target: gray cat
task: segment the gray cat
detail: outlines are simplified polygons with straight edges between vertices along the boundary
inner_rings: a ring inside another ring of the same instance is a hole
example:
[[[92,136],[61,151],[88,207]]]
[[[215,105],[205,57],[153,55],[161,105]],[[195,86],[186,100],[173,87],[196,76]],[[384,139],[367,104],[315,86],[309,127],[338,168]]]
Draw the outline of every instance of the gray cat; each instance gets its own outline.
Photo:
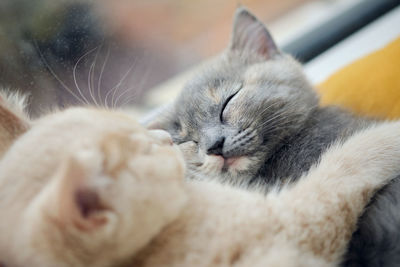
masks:
[[[268,189],[273,185],[295,181],[315,163],[319,160],[321,154],[334,142],[346,139],[354,133],[377,122],[369,119],[356,117],[346,111],[333,107],[319,107],[317,95],[305,77],[300,65],[293,59],[279,50],[264,25],[244,8],[239,8],[235,16],[232,39],[228,48],[188,82],[179,97],[170,105],[162,110],[148,121],[149,128],[161,128],[170,132],[175,142],[181,145],[187,157],[192,174],[201,173],[218,178],[222,181],[237,185]],[[400,179],[396,180],[378,193],[360,220],[358,230],[354,234],[342,266],[400,266]]]

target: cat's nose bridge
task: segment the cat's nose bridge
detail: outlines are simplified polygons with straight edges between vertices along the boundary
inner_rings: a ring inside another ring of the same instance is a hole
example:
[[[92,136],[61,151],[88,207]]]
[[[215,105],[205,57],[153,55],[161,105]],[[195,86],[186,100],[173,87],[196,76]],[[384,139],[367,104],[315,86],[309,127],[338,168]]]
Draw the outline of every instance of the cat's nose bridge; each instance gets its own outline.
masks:
[[[220,127],[216,128],[210,128],[204,131],[202,139],[203,139],[203,148],[206,154],[211,155],[217,155],[226,156],[225,153],[227,150],[226,145],[231,142],[228,141],[238,132],[235,129],[226,127]]]
[[[205,129],[204,129],[201,136],[202,142],[202,148],[206,154],[222,155],[223,147],[225,141],[225,137],[222,132],[222,129],[219,127],[210,127]]]
[[[208,146],[206,153],[208,154],[219,155],[223,155],[223,148],[225,140],[225,137],[223,136],[219,136],[215,141],[209,148]]]

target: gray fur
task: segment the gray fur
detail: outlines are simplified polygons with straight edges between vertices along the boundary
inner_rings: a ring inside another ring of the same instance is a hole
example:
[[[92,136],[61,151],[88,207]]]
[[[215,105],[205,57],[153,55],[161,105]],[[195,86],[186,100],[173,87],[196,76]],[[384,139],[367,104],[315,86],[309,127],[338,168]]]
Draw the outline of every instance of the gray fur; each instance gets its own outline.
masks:
[[[278,50],[265,27],[245,9],[239,7],[235,19],[232,41],[228,49],[188,83],[181,94],[170,108],[157,118],[155,125],[170,132],[175,142],[179,144],[191,141],[198,145],[198,150],[204,153],[208,151],[221,155],[225,158],[244,156],[251,158],[252,162],[248,169],[233,174],[222,171],[218,174],[222,181],[229,181],[233,183],[240,178],[245,179],[237,183],[242,184],[269,187],[274,184],[296,180],[314,164],[319,160],[321,154],[335,141],[345,139],[355,132],[376,122],[368,119],[356,117],[345,111],[332,107],[323,108],[318,106],[318,97],[304,76],[300,66],[292,59]],[[358,231],[354,235],[343,266],[400,266],[400,188],[400,179],[397,180],[380,192],[370,205],[360,222]],[[196,171],[196,166],[188,166],[192,171]],[[223,143],[219,145],[222,137]]]
[[[342,266],[355,267],[376,267],[380,266],[391,267],[395,267],[400,266],[400,195],[400,177],[399,177],[377,193],[375,197],[360,219],[358,229],[354,234],[349,246],[349,250]]]

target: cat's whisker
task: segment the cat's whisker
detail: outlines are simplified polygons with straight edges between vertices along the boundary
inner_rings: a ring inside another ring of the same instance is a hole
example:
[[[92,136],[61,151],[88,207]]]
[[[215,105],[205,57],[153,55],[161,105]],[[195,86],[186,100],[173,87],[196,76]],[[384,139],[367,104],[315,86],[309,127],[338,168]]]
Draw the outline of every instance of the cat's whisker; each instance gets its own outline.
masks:
[[[280,132],[283,130],[287,130],[288,126],[290,127],[292,123],[297,122],[294,120],[285,121],[281,120],[281,121],[274,122],[273,124],[268,125],[268,127],[264,126],[254,128],[254,131],[257,131],[261,129],[265,133],[272,134],[276,132]],[[280,134],[279,137],[281,137]],[[284,139],[283,137],[282,139]]]
[[[88,75],[88,87],[90,96],[96,106],[99,106],[96,99],[94,95],[94,76],[95,68],[97,61],[97,59],[101,50],[103,43],[102,43],[97,50],[95,57],[90,67]]]
[[[283,104],[279,102],[274,101],[276,102],[273,102],[267,106],[263,108],[263,111],[261,112],[264,112],[272,108],[273,107],[275,107]]]
[[[111,97],[116,90],[117,90],[118,86],[119,83],[118,83],[108,91],[105,97],[105,101],[107,109],[108,108],[113,108],[113,99],[111,99],[111,106],[108,106],[109,98],[110,95]]]
[[[106,56],[102,65],[100,73],[98,80],[97,87],[97,95],[100,102],[102,102],[101,99],[102,99],[101,94],[101,85],[103,77],[103,75],[105,68],[106,65],[110,54],[110,46],[108,46]],[[106,103],[105,101],[103,106],[106,107]]]
[[[260,116],[263,117],[268,117],[268,120],[261,122],[263,123],[259,126],[264,125],[265,125],[272,121],[276,120],[276,119],[281,117],[287,114],[285,111],[280,110],[275,112],[271,115],[265,116]],[[270,108],[274,106],[274,104],[271,104],[266,108],[261,111],[260,110],[260,114],[264,114],[265,112],[269,111]],[[243,116],[245,116],[244,114]],[[276,102],[275,103],[276,105]]]
[[[290,105],[286,105],[286,109],[283,111],[278,112],[273,116],[268,119],[268,120],[263,122],[259,127],[264,127],[264,126],[272,121],[275,123],[280,122],[286,119],[285,115],[289,115],[291,114],[290,109],[289,110]],[[294,119],[290,119],[292,120],[287,121],[288,124],[292,122],[296,122],[296,120]],[[318,106],[312,106],[311,109],[313,109],[317,107]]]
[[[115,102],[117,107],[118,106],[124,106],[124,105],[126,102],[131,96],[127,97],[122,103],[119,103],[120,99],[129,92],[133,89],[133,85],[132,87],[129,87],[125,89],[122,93],[117,96]],[[135,92],[134,90],[132,95],[135,95],[136,97],[136,90]]]
[[[104,106],[108,109],[109,108],[108,103],[108,97],[111,91],[110,89],[106,94],[104,100]]]
[[[263,122],[267,123],[273,121],[279,118],[279,119],[283,117],[291,114],[287,104],[285,109],[283,109],[279,110],[274,112],[274,113],[267,116],[268,118],[269,119]],[[265,109],[263,113],[260,114],[264,114],[265,111],[266,113],[266,110]]]
[[[48,70],[53,76],[61,85],[65,90],[69,93],[77,100],[83,104],[85,104],[85,102],[72,91],[59,77],[51,67],[49,64],[41,51],[38,46],[36,40],[33,40],[35,48],[39,55],[41,59],[41,60],[45,65]]]
[[[261,124],[256,127],[258,128],[263,127],[270,123],[276,123],[277,121],[284,120],[286,114],[281,113],[276,115],[272,118],[262,122]]]
[[[269,123],[273,122],[271,127],[273,127],[278,123],[282,123],[280,122],[285,121],[285,125],[289,125],[293,122],[296,122],[296,120],[294,119],[287,120],[286,115],[290,115],[290,109],[287,109],[291,106],[290,105],[286,105],[286,109],[279,112],[276,112],[273,117],[270,115],[268,120],[263,122],[262,123],[262,124],[256,126],[257,130],[259,128],[263,128]],[[319,106],[315,105],[310,108],[312,109],[316,108]]]
[[[275,113],[277,114],[273,116],[267,120],[262,122],[262,123],[256,126],[257,129],[262,128],[264,128],[267,124],[272,123],[276,123],[285,120],[286,118],[287,113],[285,112],[281,112],[279,113]]]
[[[92,70],[94,67],[93,63],[92,63],[89,69],[88,74],[87,84],[90,97],[91,97],[91,101],[92,99],[96,105],[96,100],[94,99],[92,94],[91,89]]]
[[[115,94],[123,83],[124,83],[129,74],[131,74],[131,73],[133,69],[136,65],[136,63],[134,60],[133,62],[130,66],[126,72],[122,77],[120,81],[112,88],[110,92],[112,92],[111,103],[111,107],[114,108],[115,108]]]
[[[99,47],[97,46],[92,49],[91,49],[85,53],[78,59],[73,68],[73,77],[76,88],[78,91],[81,97],[85,100],[86,104],[89,104],[89,102],[84,95],[81,89],[78,84],[76,75],[76,71],[79,64],[81,60],[91,53],[96,49]]]
[[[264,122],[260,125],[257,127],[264,127],[268,125],[272,125],[273,126],[279,123],[283,122],[288,121],[287,118],[287,114],[283,114],[280,116],[276,116],[274,120],[271,120]],[[292,120],[291,120],[289,121],[294,121]]]
[[[133,90],[132,92],[133,87],[131,87],[126,90],[119,96],[118,97],[116,103],[118,103],[117,106],[127,106],[131,101],[137,97],[138,93],[136,90]],[[120,97],[121,97],[128,92],[130,92],[131,90],[132,94],[128,97],[123,102],[119,103]]]
[[[265,114],[267,111],[269,114],[269,111],[270,113],[272,108],[276,109],[279,108],[280,105],[281,107],[282,103],[278,102],[272,102],[274,103],[270,103],[268,106],[264,107],[263,108],[263,109],[258,112],[261,114]]]
[[[273,107],[277,107],[275,108],[276,110],[272,113],[274,114],[280,112],[286,112],[286,109],[289,108],[290,108],[291,104],[286,104],[284,105],[280,103],[276,103],[276,105],[272,105],[266,108],[264,108],[261,112],[260,110],[260,114],[263,114],[268,115],[271,111],[270,109]],[[284,108],[285,107],[287,108]]]
[[[285,120],[281,119],[280,121],[277,121],[272,124],[270,124],[267,128],[263,127],[265,131],[267,131],[269,132],[272,128],[281,130],[284,129],[285,129],[293,123],[297,121],[295,120]]]
[[[141,76],[139,85],[136,84],[135,86],[135,90],[133,90],[134,93],[130,96],[122,103],[119,105],[123,106],[128,105],[132,100],[136,98],[139,93],[139,91],[141,91],[146,80],[150,72],[149,68],[146,68],[146,69],[145,73]],[[117,98],[116,102],[118,103],[122,95],[119,95]],[[133,87],[132,85],[128,91],[130,91]]]

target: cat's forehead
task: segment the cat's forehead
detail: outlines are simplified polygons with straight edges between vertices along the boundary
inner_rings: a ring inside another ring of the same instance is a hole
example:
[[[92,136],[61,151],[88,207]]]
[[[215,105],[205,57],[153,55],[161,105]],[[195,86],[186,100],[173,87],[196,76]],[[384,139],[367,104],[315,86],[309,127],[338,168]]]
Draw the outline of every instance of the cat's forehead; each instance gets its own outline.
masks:
[[[196,75],[187,83],[181,95],[181,103],[197,104],[192,102],[208,102],[208,104],[219,103],[232,93],[237,91],[238,86],[249,87],[254,86],[262,89],[262,93],[271,96],[279,97],[294,93],[296,94],[301,92],[302,87],[309,87],[307,81],[302,73],[300,65],[289,56],[283,55],[276,58],[266,61],[249,64],[244,63],[245,59],[238,57],[231,57],[229,61],[225,58],[221,58],[212,62]]]
[[[242,84],[242,75],[238,72],[231,68],[231,69],[226,68],[222,69],[212,68],[207,68],[198,75],[195,76],[185,85],[181,95],[180,94],[180,99],[182,103],[189,103],[194,101],[198,103],[204,102],[213,103],[219,103],[222,99],[226,92],[237,87]]]

